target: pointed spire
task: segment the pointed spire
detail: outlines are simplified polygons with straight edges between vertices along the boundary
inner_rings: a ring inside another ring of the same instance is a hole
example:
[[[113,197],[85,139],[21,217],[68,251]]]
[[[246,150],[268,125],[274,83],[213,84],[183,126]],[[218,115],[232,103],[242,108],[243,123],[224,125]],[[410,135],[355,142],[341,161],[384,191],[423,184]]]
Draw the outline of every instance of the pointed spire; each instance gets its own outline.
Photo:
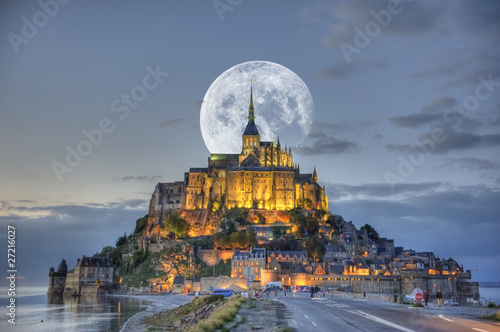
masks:
[[[253,81],[251,78],[251,93],[250,98],[249,111],[248,120],[250,121],[254,121],[255,119],[254,111],[253,98]]]
[[[278,138],[277,147],[281,147],[280,142],[279,135]]]
[[[317,173],[315,165],[314,167],[313,176],[313,180],[317,182]]]
[[[243,134],[244,136],[246,135],[259,136],[259,133],[256,125],[254,120],[255,120],[254,108],[253,101],[253,91],[252,86],[253,80],[251,80],[251,91],[249,108],[248,115],[248,121],[247,125]]]

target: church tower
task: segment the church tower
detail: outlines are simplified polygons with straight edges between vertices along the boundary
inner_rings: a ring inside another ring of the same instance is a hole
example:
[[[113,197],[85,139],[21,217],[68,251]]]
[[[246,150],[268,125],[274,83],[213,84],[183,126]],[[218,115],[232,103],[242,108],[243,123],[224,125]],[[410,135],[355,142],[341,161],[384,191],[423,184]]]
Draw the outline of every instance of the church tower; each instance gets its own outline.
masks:
[[[251,81],[251,88],[250,101],[248,115],[248,122],[242,137],[242,156],[245,161],[249,156],[253,155],[258,161],[260,156],[260,135],[257,129],[255,122],[255,118],[253,101],[252,80]]]

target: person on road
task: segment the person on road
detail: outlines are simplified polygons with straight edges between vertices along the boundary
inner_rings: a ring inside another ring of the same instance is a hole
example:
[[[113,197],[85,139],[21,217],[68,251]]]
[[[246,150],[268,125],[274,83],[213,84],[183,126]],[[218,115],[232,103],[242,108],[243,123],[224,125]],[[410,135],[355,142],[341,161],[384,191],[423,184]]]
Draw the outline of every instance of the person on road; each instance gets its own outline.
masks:
[[[438,290],[436,294],[437,303],[438,307],[441,307],[443,304],[443,297],[441,291],[442,290]]]
[[[424,300],[425,306],[427,306],[429,298],[429,294],[427,290],[425,290],[424,293]]]

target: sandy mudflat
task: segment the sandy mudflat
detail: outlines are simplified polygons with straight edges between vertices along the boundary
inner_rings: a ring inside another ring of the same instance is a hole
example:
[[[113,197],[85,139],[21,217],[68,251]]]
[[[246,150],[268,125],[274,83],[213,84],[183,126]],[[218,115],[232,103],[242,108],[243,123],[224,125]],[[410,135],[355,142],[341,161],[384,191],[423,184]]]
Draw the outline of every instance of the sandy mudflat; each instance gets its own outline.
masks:
[[[148,316],[160,311],[167,310],[171,309],[183,304],[190,302],[193,298],[193,296],[179,295],[114,295],[117,296],[132,297],[143,300],[154,302],[147,310],[139,312],[130,318],[124,325],[121,331],[124,332],[141,332],[145,331],[148,327],[144,320]]]

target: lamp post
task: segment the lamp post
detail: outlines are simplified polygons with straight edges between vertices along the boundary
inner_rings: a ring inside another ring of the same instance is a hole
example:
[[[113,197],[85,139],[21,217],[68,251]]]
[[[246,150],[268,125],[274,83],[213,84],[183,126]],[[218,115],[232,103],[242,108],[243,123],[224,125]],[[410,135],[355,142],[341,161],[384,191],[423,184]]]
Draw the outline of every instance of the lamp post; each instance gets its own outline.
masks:
[[[249,298],[249,294],[252,290],[252,284],[254,276],[252,275],[250,275],[251,268],[248,266],[246,268],[246,278],[247,294],[247,298]]]

